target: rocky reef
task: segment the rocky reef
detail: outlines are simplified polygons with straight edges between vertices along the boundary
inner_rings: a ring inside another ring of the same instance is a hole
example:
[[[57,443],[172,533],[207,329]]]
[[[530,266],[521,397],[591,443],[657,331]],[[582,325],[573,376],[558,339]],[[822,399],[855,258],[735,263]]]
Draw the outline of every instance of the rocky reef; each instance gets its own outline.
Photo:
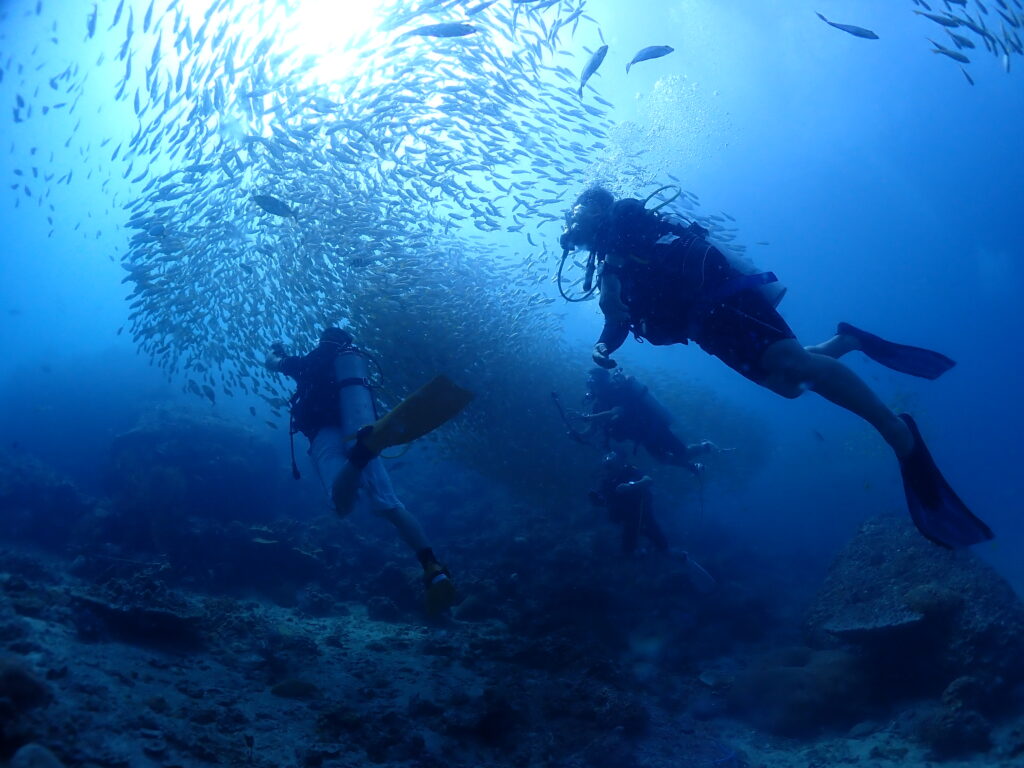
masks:
[[[43,467],[19,459],[0,464],[0,760],[14,766],[153,767],[205,765],[302,766],[557,766],[561,768],[790,768],[859,763],[886,768],[929,759],[1011,761],[1024,757],[1024,733],[1008,715],[1019,710],[1023,613],[1013,591],[978,558],[938,550],[898,519],[871,519],[837,559],[801,624],[784,586],[791,573],[717,532],[703,536],[717,544],[701,559],[718,581],[710,593],[695,583],[688,558],[644,553],[628,559],[618,553],[617,531],[582,503],[553,516],[468,473],[453,487],[428,488],[414,500],[459,585],[460,600],[448,616],[425,616],[417,563],[381,520],[284,515],[269,492],[259,508],[197,503],[156,535],[167,464],[184,482],[173,499],[200,499],[216,475],[191,469],[236,464],[219,454],[245,442],[235,431],[200,444],[177,416],[167,426],[132,433],[115,444],[109,497],[91,500]]]

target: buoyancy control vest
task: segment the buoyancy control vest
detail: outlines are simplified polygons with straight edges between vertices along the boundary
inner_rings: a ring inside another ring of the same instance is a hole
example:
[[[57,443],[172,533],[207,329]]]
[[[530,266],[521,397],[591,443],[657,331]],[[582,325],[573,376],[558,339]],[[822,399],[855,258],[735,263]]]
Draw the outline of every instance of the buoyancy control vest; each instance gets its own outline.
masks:
[[[730,296],[748,289],[763,290],[773,305],[777,304],[785,290],[772,285],[777,279],[773,273],[757,271],[753,265],[728,256],[707,240],[708,230],[696,223],[674,222],[644,207],[642,201],[628,198],[615,202],[597,248],[603,271],[617,275],[621,286],[621,299],[630,312],[633,333],[655,344],[679,343],[693,337],[694,329],[706,312]]]

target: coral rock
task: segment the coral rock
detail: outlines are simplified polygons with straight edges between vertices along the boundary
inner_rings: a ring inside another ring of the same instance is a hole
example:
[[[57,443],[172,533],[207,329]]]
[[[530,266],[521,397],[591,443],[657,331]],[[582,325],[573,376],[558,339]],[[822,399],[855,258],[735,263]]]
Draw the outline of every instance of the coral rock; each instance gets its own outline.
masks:
[[[16,752],[10,762],[10,768],[63,768],[63,764],[54,754],[39,744],[31,743],[23,746]]]

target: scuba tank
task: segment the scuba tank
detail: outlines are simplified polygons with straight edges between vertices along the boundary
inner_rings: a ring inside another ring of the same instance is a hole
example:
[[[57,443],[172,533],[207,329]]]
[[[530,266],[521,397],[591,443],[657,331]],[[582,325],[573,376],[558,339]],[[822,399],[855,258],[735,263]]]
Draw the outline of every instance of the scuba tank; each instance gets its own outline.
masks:
[[[349,346],[338,353],[334,362],[335,381],[338,387],[339,409],[341,416],[340,428],[344,436],[354,436],[359,429],[375,422],[377,418],[374,400],[370,386],[369,373],[365,354],[353,346]]]
[[[341,434],[349,441],[348,449],[355,445],[355,437],[358,430],[373,424],[377,419],[375,404],[370,384],[366,354],[351,345],[338,352],[334,362],[335,381],[338,387]],[[355,504],[361,479],[362,469],[348,460],[333,483],[331,496],[338,515],[345,516],[351,512]]]

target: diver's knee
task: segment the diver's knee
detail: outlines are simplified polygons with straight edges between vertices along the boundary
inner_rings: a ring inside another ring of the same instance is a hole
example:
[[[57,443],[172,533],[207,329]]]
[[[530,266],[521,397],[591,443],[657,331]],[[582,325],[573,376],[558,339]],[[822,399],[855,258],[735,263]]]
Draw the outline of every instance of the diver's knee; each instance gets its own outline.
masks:
[[[761,383],[771,391],[787,399],[795,399],[801,396],[806,389],[797,381],[785,376],[772,376]]]

